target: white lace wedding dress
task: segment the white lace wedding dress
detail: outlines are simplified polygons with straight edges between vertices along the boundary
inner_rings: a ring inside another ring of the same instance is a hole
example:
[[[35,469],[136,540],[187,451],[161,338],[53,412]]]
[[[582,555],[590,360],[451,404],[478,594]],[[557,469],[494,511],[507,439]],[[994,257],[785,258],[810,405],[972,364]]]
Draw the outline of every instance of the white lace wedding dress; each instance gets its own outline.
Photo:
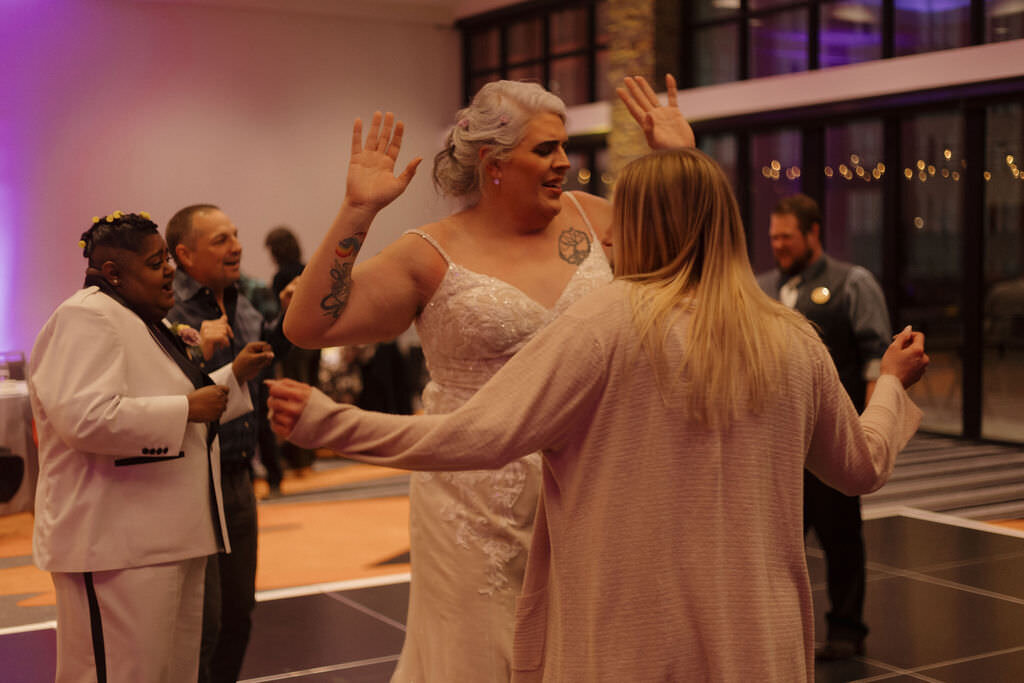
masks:
[[[410,494],[411,584],[406,639],[393,681],[397,683],[506,683],[510,677],[514,600],[520,592],[541,484],[540,456],[536,452],[498,470],[412,474]],[[610,268],[587,217],[576,204],[591,237],[591,249],[552,309],[547,309],[512,285],[454,264],[436,241],[424,232],[410,231],[429,241],[449,263],[447,273],[416,323],[431,378],[422,396],[427,413],[450,413],[466,401],[534,335],[582,295],[611,280]]]

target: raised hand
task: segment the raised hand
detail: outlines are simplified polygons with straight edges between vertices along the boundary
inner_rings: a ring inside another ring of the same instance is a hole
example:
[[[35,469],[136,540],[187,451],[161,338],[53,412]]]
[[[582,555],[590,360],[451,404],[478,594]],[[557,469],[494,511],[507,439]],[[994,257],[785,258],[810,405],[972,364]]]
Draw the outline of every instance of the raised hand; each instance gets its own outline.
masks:
[[[188,405],[188,414],[187,421],[192,422],[211,422],[220,418],[227,405],[228,395],[228,387],[216,385],[209,385],[196,390],[187,395]]]
[[[413,177],[422,158],[418,157],[410,162],[398,176],[394,174],[395,165],[401,146],[405,125],[400,121],[396,122],[392,112],[383,115],[379,111],[374,113],[364,145],[362,137],[362,119],[356,119],[353,128],[352,147],[347,180],[345,202],[352,207],[365,208],[376,211],[387,205],[404,191]]]
[[[695,146],[695,138],[692,129],[678,108],[677,86],[674,77],[670,74],[666,74],[667,106],[661,104],[654,90],[643,77],[625,77],[625,86],[615,89],[618,95],[642,129],[649,145],[654,150],[676,149]]]
[[[266,342],[258,341],[247,344],[237,355],[232,364],[232,370],[239,385],[256,378],[259,372],[273,361],[274,357],[271,345]]]
[[[227,315],[223,314],[219,319],[203,320],[199,331],[200,341],[199,345],[204,358],[208,361],[217,350],[229,347],[233,336],[233,332],[228,322]]]
[[[290,435],[309,400],[312,390],[310,385],[289,379],[264,381],[268,388],[268,416],[272,430],[282,438],[286,438]]]
[[[925,352],[924,343],[924,335],[919,332],[914,332],[909,325],[895,336],[893,341],[881,359],[880,373],[894,375],[900,380],[904,387],[908,388],[920,379],[925,371],[930,359]]]

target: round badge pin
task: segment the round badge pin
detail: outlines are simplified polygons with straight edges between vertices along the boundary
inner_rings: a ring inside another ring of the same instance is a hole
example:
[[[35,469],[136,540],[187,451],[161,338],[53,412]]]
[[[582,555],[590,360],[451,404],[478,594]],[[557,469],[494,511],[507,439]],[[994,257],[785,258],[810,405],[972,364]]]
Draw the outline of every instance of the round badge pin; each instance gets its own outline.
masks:
[[[828,302],[831,297],[831,293],[828,287],[821,286],[814,289],[811,293],[810,297],[813,302],[820,305]]]

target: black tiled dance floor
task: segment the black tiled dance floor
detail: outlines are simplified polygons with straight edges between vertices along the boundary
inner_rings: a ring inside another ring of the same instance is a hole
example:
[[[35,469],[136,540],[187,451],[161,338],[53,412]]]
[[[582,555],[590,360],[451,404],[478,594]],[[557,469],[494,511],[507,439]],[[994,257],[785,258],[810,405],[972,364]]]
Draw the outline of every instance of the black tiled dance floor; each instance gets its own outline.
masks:
[[[1024,682],[1024,533],[937,514],[907,509],[865,521],[869,563],[866,618],[871,629],[865,656],[844,662],[820,664],[816,672],[816,683],[858,681],[972,683]],[[278,681],[373,683],[388,681],[402,644],[408,588],[407,575],[362,582],[351,582],[263,593],[255,613],[253,633],[242,676],[247,683]],[[6,683],[38,683],[52,680],[55,637],[52,623],[0,631],[0,679]],[[808,555],[819,633],[824,633],[825,590],[822,554],[811,544]]]

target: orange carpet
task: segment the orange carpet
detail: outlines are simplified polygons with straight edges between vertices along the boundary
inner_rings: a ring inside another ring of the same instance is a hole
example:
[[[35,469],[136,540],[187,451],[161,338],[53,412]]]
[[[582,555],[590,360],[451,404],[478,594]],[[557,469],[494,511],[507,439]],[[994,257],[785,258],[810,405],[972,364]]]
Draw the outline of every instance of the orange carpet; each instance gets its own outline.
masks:
[[[258,507],[259,555],[257,591],[365,578],[408,572],[408,564],[379,564],[408,551],[408,498],[401,497],[309,503],[287,502],[288,494],[317,490],[393,476],[401,471],[358,464],[348,464],[298,476],[289,475],[282,484],[284,498]],[[32,515],[28,512],[0,517],[0,596],[26,596],[18,600],[17,606],[42,606],[56,604],[53,587],[48,574],[30,564]],[[265,496],[266,482],[256,481],[257,496]]]

